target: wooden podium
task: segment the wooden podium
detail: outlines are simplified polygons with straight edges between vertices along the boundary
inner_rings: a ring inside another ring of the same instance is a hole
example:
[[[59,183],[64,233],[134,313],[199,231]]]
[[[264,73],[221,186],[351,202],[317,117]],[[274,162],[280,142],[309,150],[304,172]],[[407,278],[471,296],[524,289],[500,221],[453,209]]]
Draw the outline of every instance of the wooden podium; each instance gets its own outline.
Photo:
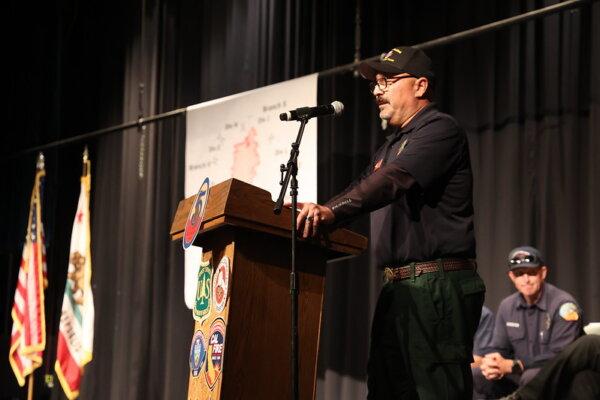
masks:
[[[203,248],[204,272],[209,268],[221,279],[210,287],[221,287],[221,293],[215,292],[214,304],[201,322],[196,319],[191,352],[188,398],[206,400],[257,399],[288,399],[291,393],[290,358],[290,328],[291,322],[289,284],[290,262],[291,210],[286,208],[279,216],[273,213],[274,202],[267,191],[235,179],[230,179],[211,188],[202,225],[194,244]],[[317,362],[324,288],[326,260],[361,253],[367,247],[367,238],[344,229],[338,229],[314,241],[298,241],[296,258],[299,286],[298,312],[299,318],[299,399],[315,399]],[[170,232],[173,240],[181,240],[187,218],[196,196],[180,201]],[[214,272],[225,256],[229,261],[229,273]],[[228,297],[224,306],[222,300],[222,287],[226,287]],[[229,277],[227,286],[223,284],[223,275]]]

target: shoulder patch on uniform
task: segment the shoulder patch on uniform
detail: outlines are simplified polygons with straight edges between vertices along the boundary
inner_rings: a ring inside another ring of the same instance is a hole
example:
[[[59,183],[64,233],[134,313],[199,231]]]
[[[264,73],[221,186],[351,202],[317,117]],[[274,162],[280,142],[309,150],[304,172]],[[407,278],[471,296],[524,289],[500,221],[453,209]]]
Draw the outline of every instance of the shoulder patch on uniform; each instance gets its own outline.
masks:
[[[579,312],[578,307],[575,303],[571,302],[567,302],[563,304],[562,304],[559,310],[559,314],[564,320],[569,321],[577,321],[579,318]]]

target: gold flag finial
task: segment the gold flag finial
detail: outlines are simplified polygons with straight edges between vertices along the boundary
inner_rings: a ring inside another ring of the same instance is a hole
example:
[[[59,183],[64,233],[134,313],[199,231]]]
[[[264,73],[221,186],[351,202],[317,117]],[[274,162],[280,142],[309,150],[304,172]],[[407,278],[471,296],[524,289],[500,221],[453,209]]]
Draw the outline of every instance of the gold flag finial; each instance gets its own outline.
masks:
[[[86,176],[90,173],[90,169],[89,154],[87,145],[85,145],[83,153],[82,162],[83,160],[83,171],[82,176]]]
[[[38,170],[42,170],[45,169],[45,160],[44,156],[42,152],[39,152],[37,160],[36,166]]]

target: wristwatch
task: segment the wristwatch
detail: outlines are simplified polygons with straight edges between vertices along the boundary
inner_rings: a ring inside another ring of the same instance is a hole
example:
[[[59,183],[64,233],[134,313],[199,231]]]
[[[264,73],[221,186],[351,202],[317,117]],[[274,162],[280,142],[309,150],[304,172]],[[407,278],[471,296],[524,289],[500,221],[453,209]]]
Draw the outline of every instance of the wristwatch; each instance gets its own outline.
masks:
[[[515,359],[511,360],[513,361],[511,372],[513,374],[521,374],[523,371],[523,369],[520,363]]]

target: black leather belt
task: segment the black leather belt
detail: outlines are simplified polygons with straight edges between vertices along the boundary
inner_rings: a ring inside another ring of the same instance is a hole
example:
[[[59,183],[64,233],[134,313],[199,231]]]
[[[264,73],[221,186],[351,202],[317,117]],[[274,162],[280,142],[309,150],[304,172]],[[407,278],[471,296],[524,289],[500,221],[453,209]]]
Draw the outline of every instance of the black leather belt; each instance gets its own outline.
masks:
[[[442,259],[442,260],[423,262],[414,263],[414,275],[419,276],[422,274],[430,273],[439,271],[440,264],[442,266],[444,271],[475,270],[477,269],[477,265],[474,260],[460,259]],[[386,282],[393,280],[403,280],[411,277],[413,265],[408,265],[400,267],[385,267],[384,272]]]

